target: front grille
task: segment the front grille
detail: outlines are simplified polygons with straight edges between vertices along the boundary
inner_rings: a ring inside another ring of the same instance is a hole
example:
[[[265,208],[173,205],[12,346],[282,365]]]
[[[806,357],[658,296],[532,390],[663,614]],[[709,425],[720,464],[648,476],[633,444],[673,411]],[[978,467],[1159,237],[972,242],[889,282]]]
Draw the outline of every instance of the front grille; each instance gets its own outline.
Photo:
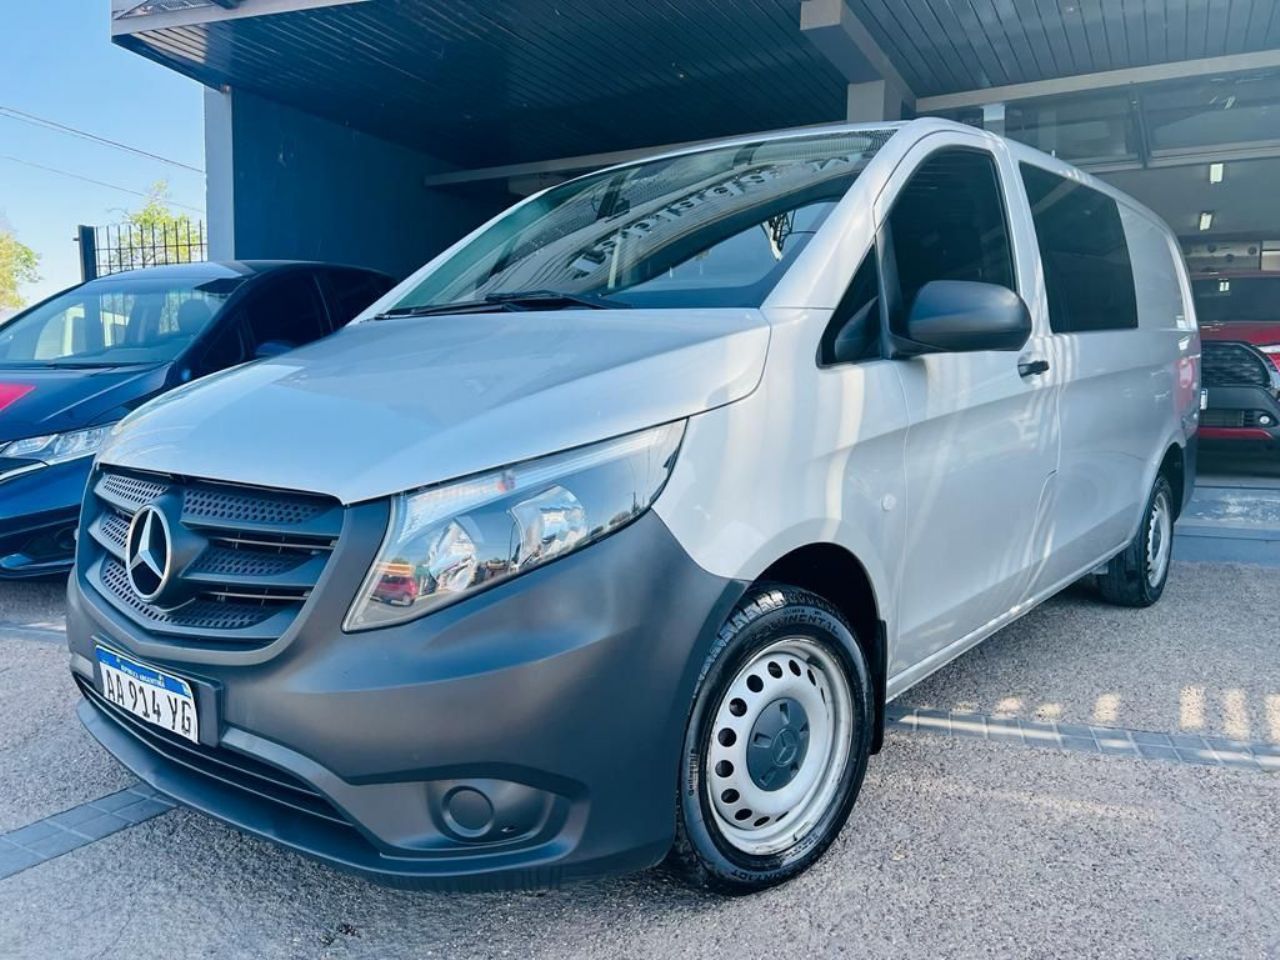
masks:
[[[1227,387],[1242,386],[1271,387],[1273,380],[1273,368],[1266,356],[1248,344],[1222,341],[1203,341],[1202,346],[1202,381],[1204,387]]]
[[[125,474],[109,473],[104,475],[100,483],[100,495],[110,498],[123,508],[131,512],[156,499],[168,490],[168,484]]]
[[[239,527],[293,527],[313,519],[328,509],[325,502],[271,494],[245,493],[206,487],[186,488],[183,492],[183,513],[194,521],[205,523],[231,523]]]
[[[1240,428],[1245,426],[1246,411],[1240,410],[1216,409],[1211,408],[1204,410],[1201,414],[1200,425],[1206,427]]]
[[[245,630],[275,615],[275,611],[263,605],[247,604],[232,604],[211,600],[196,599],[173,610],[165,610],[147,603],[138,597],[129,582],[123,564],[113,558],[105,558],[101,565],[100,581],[109,600],[149,626],[158,627],[169,626],[220,632]]]
[[[1211,407],[1200,414],[1200,427],[1260,427],[1267,428],[1276,426],[1275,416],[1263,410],[1226,410],[1216,407]]]
[[[76,680],[84,696],[130,734],[164,758],[193,772],[222,782],[297,811],[350,827],[350,822],[317,790],[288,772],[227,748],[198,745],[147,723],[109,702],[85,679],[77,675]]]
[[[113,553],[122,556],[125,552],[130,521],[127,517],[113,510],[100,516],[99,521],[99,533]]]
[[[276,553],[238,548],[210,546],[193,565],[188,572],[232,579],[248,577],[277,578],[286,573],[297,570],[312,562],[314,555],[301,551],[282,552]]]
[[[310,494],[263,490],[217,482],[129,472],[107,466],[95,479],[85,518],[93,549],[86,558],[87,575],[100,594],[116,609],[152,633],[194,643],[260,645],[279,637],[298,615],[322,575],[343,527],[344,509],[335,499]],[[197,554],[179,574],[181,605],[167,608],[146,602],[133,589],[124,566],[131,518],[145,505],[162,500],[178,513],[183,533],[197,544]]]

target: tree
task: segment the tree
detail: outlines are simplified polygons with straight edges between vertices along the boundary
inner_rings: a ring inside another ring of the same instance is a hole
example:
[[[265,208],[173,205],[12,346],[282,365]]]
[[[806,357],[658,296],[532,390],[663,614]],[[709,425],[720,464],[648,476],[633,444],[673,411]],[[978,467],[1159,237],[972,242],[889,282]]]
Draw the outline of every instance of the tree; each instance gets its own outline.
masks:
[[[188,214],[175,212],[170,205],[168,185],[164,180],[153,183],[143,207],[132,211],[124,211],[124,221],[118,226],[103,228],[107,245],[103,252],[108,271],[115,272],[158,265],[190,262],[203,258],[204,242],[202,226]]]
[[[37,269],[39,261],[39,255],[29,247],[19,241],[10,229],[0,222],[0,311],[16,310],[26,305],[26,301],[19,291],[20,284],[36,283],[40,278]]]

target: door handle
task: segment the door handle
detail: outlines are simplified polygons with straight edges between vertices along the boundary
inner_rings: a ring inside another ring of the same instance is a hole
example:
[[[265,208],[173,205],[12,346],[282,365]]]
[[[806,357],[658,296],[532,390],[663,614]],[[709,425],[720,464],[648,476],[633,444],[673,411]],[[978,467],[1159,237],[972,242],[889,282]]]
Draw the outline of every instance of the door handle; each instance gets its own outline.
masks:
[[[1037,375],[1042,374],[1048,371],[1050,366],[1048,361],[1044,359],[1037,359],[1018,363],[1018,372],[1020,376],[1024,378]]]

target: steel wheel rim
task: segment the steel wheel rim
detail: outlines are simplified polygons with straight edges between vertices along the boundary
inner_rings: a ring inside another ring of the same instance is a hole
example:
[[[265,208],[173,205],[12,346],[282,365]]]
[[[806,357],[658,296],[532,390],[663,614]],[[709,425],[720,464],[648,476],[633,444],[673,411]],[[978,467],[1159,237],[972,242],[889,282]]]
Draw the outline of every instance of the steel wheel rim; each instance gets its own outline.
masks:
[[[705,759],[705,780],[713,818],[723,837],[735,848],[750,855],[765,856],[787,849],[810,833],[834,800],[849,761],[853,712],[851,690],[841,664],[816,641],[802,637],[790,637],[772,643],[752,657],[737,673],[717,704]],[[776,729],[785,724],[767,745],[760,742],[760,731]],[[794,759],[788,759],[788,744],[797,744]],[[799,732],[800,719],[807,720],[807,735]],[[781,730],[791,730],[795,736],[789,739]],[[785,712],[781,704],[788,701],[792,704]]]
[[[1147,575],[1149,586],[1156,587],[1162,582],[1169,564],[1172,544],[1172,526],[1171,513],[1167,497],[1161,490],[1156,496],[1153,504],[1147,532]]]

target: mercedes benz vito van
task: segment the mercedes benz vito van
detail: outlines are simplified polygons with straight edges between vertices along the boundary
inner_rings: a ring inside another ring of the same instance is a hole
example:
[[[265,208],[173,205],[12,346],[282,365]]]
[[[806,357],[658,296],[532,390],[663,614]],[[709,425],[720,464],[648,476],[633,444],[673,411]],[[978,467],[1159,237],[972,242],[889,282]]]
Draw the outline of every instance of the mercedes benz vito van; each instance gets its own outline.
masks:
[[[1136,607],[1159,600],[1169,569],[1172,525],[1192,489],[1200,340],[1176,240],[1154,215],[1115,190],[1052,158],[963,125],[920,119],[903,125],[814,128],[697,146],[564,182],[515,206],[439,256],[332,338],[170,392],[115,428],[89,479],[67,621],[72,664],[87,728],[132,771],[183,803],[331,863],[402,883],[532,886],[670,861],[696,883],[736,893],[792,878],[822,855],[845,822],[882,735],[886,703],[1066,585],[1092,575],[1103,599]],[[387,589],[388,577],[413,581],[413,592]]]

